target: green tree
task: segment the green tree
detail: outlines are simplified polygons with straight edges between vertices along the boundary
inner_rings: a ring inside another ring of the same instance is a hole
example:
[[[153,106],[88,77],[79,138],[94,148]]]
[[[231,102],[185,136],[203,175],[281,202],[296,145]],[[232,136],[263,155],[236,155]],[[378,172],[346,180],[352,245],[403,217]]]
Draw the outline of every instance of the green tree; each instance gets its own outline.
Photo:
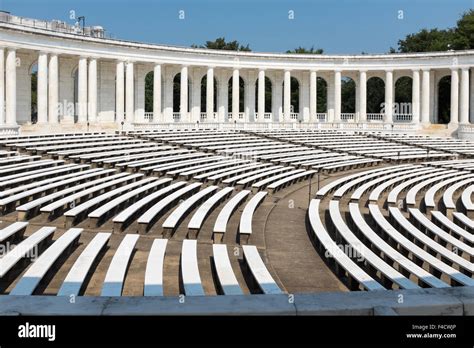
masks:
[[[208,41],[203,45],[198,45],[194,44],[190,47],[195,48],[201,48],[221,50],[240,51],[251,51],[248,44],[244,46],[244,45],[240,44],[237,40],[227,42],[224,37],[220,37],[212,41]]]
[[[287,50],[286,53],[303,54],[323,54],[324,50],[320,48],[315,49],[314,46],[308,49],[300,46],[292,50]]]

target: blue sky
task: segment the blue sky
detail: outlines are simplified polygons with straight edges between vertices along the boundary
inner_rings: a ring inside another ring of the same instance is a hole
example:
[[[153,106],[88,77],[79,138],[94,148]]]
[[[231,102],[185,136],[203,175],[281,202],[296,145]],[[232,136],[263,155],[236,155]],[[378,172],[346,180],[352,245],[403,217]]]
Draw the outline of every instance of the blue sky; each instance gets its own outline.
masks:
[[[223,35],[228,40],[236,40],[249,45],[255,51],[280,52],[300,46],[322,48],[329,54],[385,53],[391,47],[396,47],[399,39],[422,28],[445,28],[454,26],[461,13],[474,7],[474,0],[205,0],[0,0],[0,8],[21,16],[45,19],[56,19],[73,22],[69,17],[70,10],[74,10],[77,15],[86,15],[86,25],[101,25],[115,37],[128,40],[184,46],[196,45]],[[185,19],[179,19],[180,10],[184,11]],[[289,11],[294,11],[294,19],[289,19]],[[403,11],[403,19],[398,19],[399,11]]]

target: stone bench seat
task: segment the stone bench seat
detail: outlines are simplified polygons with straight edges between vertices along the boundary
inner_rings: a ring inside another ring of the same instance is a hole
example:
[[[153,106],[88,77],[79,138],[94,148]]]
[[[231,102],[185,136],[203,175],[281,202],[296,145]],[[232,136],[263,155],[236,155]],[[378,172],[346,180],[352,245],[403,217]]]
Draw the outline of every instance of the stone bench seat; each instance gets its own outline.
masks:
[[[243,292],[239,284],[231,265],[229,257],[227,250],[227,246],[224,244],[213,244],[213,260],[219,284],[220,289],[224,295],[243,295]]]
[[[124,210],[117,215],[113,219],[114,227],[114,231],[122,231],[140,214],[145,210],[149,209],[151,204],[153,204],[158,200],[178,189],[183,187],[187,183],[183,182],[176,182],[157,191],[147,195]]]
[[[147,261],[146,272],[145,270],[144,292],[144,296],[163,296],[163,275],[164,261],[166,249],[168,241],[167,239],[154,239]]]
[[[284,293],[277,284],[269,272],[262,259],[260,255],[256,246],[252,245],[246,245],[242,246],[244,257],[245,262],[249,269],[258,286],[263,294],[282,294]]]
[[[97,233],[80,255],[73,265],[70,269],[59,290],[56,296],[79,296],[85,284],[85,281],[91,269],[93,264],[98,257],[101,251],[106,247],[111,234],[112,233]]]
[[[81,185],[73,186],[69,189],[66,189],[38,199],[17,208],[17,211],[27,211],[32,209],[43,203],[52,202],[38,209],[45,219],[53,219],[63,213],[64,209],[74,207],[89,198],[100,194],[107,189],[111,189],[119,185],[133,181],[142,176],[131,176],[126,173],[121,173],[90,181],[89,181]]]
[[[77,243],[83,229],[74,228],[68,230],[52,244],[49,248],[45,250],[23,275],[17,283],[15,287],[11,290],[10,295],[20,295],[25,296],[32,295],[39,284],[46,274],[51,270],[53,266],[60,257],[67,254],[69,249]]]
[[[418,285],[425,287],[430,286],[436,288],[444,288],[450,286],[415,263],[391,245],[380,235],[376,233],[363,217],[358,203],[351,202],[349,205],[350,216],[353,222],[354,230],[359,230],[364,237],[368,239],[372,246],[372,250],[377,249],[379,254],[385,259],[388,264],[395,262],[400,266],[398,268],[401,273],[408,277],[411,273],[418,278]],[[388,226],[385,223],[382,228]]]
[[[172,179],[168,178],[159,179],[151,178],[149,180],[147,179],[142,180],[142,185],[137,188],[133,189],[126,193],[121,195],[102,205],[88,214],[88,218],[91,220],[90,227],[95,227],[99,225],[106,220],[111,216],[115,215],[115,212],[120,209],[120,207],[129,202],[145,195],[170,183]]]
[[[229,197],[233,191],[233,187],[227,187],[217,192],[204,202],[195,212],[191,218],[188,224],[188,238],[195,239],[202,226],[204,222],[207,217],[217,205]]]
[[[182,280],[182,287],[186,296],[206,296],[203,288],[199,271],[197,255],[197,240],[183,240],[180,265]]]
[[[271,184],[267,186],[267,189],[269,193],[273,194],[277,191],[282,189],[290,185],[300,181],[306,178],[310,178],[317,172],[314,170],[308,170],[303,172],[294,174],[283,178],[271,183]]]
[[[51,240],[52,236],[56,229],[56,227],[42,227],[27,238],[19,243],[15,248],[3,256],[0,260],[0,278],[4,278],[7,274],[19,261],[28,256],[31,256],[32,250],[40,250],[42,244],[47,244]]]
[[[198,192],[193,195],[185,200],[175,209],[171,213],[165,220],[162,225],[163,230],[163,234],[165,238],[171,237],[177,227],[187,214],[191,212],[193,208],[199,204],[205,199],[206,199],[217,190],[218,190],[218,186],[209,186]]]
[[[63,213],[66,218],[66,227],[70,227],[78,223],[84,219],[91,210],[95,210],[99,205],[104,204],[120,195],[124,195],[137,188],[146,185],[151,182],[153,178],[146,178],[141,181],[141,177],[134,177],[131,175],[122,180],[120,187],[117,183],[103,190],[94,192],[92,198],[88,199]],[[100,195],[95,196],[96,192]]]
[[[7,212],[16,207],[17,203],[24,204],[30,200],[35,200],[42,196],[51,194],[55,191],[60,191],[67,187],[85,184],[85,181],[90,179],[94,180],[112,173],[114,170],[106,171],[98,168],[96,169],[90,169],[77,173],[76,172],[56,178],[48,179],[36,182],[5,191],[2,191],[2,196],[4,195],[7,197],[0,199],[0,206],[3,211]]]
[[[100,296],[106,296],[111,297],[122,296],[122,292],[126,273],[134,250],[140,235],[132,234],[125,235],[115,253],[110,264],[104,279]]]
[[[250,190],[242,190],[230,199],[224,206],[219,213],[216,219],[213,229],[213,239],[214,243],[218,243],[222,242],[223,237],[226,232],[228,222],[231,216],[235,211],[238,207],[241,204],[245,201],[246,197],[250,194]]]
[[[0,243],[3,243],[13,237],[14,239],[18,239],[22,237],[28,225],[28,222],[15,222],[0,230]]]
[[[201,183],[193,183],[176,191],[157,202],[138,218],[137,221],[139,225],[139,231],[143,233],[147,232],[164,211],[172,204],[190,195],[199,190]]]
[[[381,276],[384,280],[384,283],[387,288],[392,288],[392,283],[397,284],[402,289],[418,289],[419,287],[406,277],[388,264],[357,238],[345,223],[340,212],[339,201],[331,200],[329,203],[329,211],[331,220],[334,225],[335,232],[349,245],[356,251],[357,255],[353,257],[357,258],[361,254],[364,259],[364,263],[369,264],[377,271],[381,272]]]
[[[240,219],[239,228],[239,239],[242,245],[248,243],[253,230],[252,229],[252,224],[253,216],[255,212],[258,207],[263,201],[267,194],[267,192],[258,192],[249,200],[245,206]]]

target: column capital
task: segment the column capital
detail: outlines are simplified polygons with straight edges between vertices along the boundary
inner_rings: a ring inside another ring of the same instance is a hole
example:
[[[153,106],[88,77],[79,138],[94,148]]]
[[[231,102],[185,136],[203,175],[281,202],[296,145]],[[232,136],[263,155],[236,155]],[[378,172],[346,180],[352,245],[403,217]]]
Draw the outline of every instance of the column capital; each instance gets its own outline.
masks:
[[[362,73],[366,73],[369,71],[366,69],[359,69],[358,72],[360,73],[364,72]]]
[[[461,67],[461,71],[469,71],[470,69],[470,67]]]
[[[428,68],[424,67],[420,69],[424,72],[430,72],[431,70],[431,68]]]
[[[414,72],[418,72],[419,73],[420,72],[420,68],[412,68],[411,71]]]
[[[18,48],[9,46],[5,48],[9,51],[15,52],[18,50],[16,49]]]
[[[452,67],[450,68],[451,72],[455,72],[453,71],[459,72],[459,67]]]
[[[392,73],[394,72],[394,69],[392,68],[387,68],[389,69],[385,69],[383,70],[387,73],[391,72],[389,73]]]

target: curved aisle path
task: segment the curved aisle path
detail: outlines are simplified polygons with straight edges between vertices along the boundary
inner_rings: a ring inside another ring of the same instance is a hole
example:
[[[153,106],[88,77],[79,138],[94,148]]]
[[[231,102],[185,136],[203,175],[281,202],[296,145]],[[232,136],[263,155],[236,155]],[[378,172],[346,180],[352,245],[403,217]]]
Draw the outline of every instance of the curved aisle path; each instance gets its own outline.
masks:
[[[288,293],[298,293],[336,291],[349,291],[346,287],[328,267],[313,245],[307,231],[306,220],[308,205],[308,197],[309,189],[307,179],[273,195],[271,199],[277,202],[266,217],[265,236],[265,241],[267,260],[267,266],[271,266]],[[316,191],[317,179],[313,178],[312,185],[313,197]],[[325,183],[321,181],[321,188]]]

